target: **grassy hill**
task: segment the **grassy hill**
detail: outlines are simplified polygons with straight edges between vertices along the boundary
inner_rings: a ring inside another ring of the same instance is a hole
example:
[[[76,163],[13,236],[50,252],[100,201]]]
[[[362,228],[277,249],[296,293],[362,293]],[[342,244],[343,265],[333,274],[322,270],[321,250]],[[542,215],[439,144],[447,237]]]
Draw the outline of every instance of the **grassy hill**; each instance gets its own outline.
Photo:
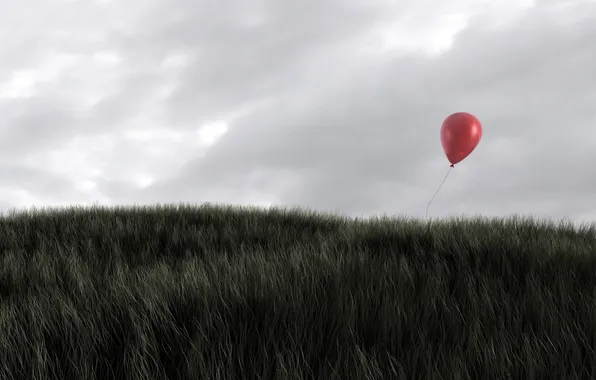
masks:
[[[209,206],[158,206],[150,208],[60,209],[16,214],[0,218],[0,379],[505,379],[596,379],[596,231],[590,228],[579,229],[518,218],[503,220],[459,220],[440,222],[389,219],[359,220],[298,210],[260,210]]]

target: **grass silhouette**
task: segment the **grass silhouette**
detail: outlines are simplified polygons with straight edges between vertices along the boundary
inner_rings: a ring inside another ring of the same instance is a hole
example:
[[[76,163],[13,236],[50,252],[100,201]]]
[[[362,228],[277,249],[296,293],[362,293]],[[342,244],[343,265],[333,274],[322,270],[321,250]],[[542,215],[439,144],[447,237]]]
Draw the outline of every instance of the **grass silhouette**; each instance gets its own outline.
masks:
[[[0,379],[497,379],[596,379],[596,230],[589,228],[521,218],[452,220],[429,223],[410,219],[354,219],[296,209],[255,209],[207,205],[200,205],[37,210],[0,217]]]

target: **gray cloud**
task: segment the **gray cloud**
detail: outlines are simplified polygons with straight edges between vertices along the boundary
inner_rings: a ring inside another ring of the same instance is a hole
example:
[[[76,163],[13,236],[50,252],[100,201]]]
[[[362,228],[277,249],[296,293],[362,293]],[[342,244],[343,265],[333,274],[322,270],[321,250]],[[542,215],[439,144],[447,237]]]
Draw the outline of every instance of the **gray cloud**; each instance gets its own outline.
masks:
[[[352,1],[303,2],[237,1],[220,4],[177,0],[143,3],[143,13],[130,8],[116,13],[109,4],[97,9],[103,21],[87,26],[68,18],[69,34],[85,29],[95,51],[78,50],[83,43],[46,41],[37,50],[44,51],[51,43],[87,61],[62,72],[34,98],[0,101],[0,109],[7,109],[8,128],[3,129],[4,158],[34,150],[40,155],[49,144],[56,147],[77,136],[85,136],[91,145],[95,135],[110,134],[113,138],[91,163],[104,158],[102,177],[94,176],[95,189],[115,203],[174,202],[178,201],[246,203],[269,202],[334,210],[350,214],[400,213],[422,217],[426,203],[449,168],[439,142],[439,125],[450,112],[469,111],[482,120],[485,134],[476,152],[454,169],[431,209],[432,215],[533,213],[540,216],[585,218],[596,217],[596,204],[591,200],[596,181],[589,170],[595,155],[592,122],[595,118],[596,3],[579,1],[561,10],[562,1],[542,1],[524,10],[506,2],[500,5],[460,1],[447,5],[429,0],[414,6]],[[132,146],[121,137],[130,129],[164,129],[183,137],[154,141],[169,153],[167,164],[149,143]],[[456,34],[451,47],[433,55],[425,46],[442,37],[443,17],[458,12],[468,16],[468,24]],[[196,148],[189,142],[203,123],[216,120],[229,121],[229,131],[211,147]],[[385,26],[395,27],[395,50],[381,50],[378,31]],[[118,63],[100,66],[87,58],[99,50],[116,53]],[[25,62],[44,59],[29,52],[1,67],[1,77]],[[154,183],[141,189],[130,177],[136,170],[148,173]],[[85,95],[98,100],[85,107],[80,101]],[[68,181],[78,181],[74,168]],[[508,23],[495,25],[495,18]],[[9,50],[16,56],[16,43]]]
[[[271,178],[289,172],[300,175],[296,185],[278,194],[280,201],[358,213],[387,206],[390,211],[420,214],[427,199],[442,176],[440,168],[441,156],[438,131],[442,119],[452,111],[468,110],[477,114],[485,126],[484,138],[478,150],[456,170],[459,176],[450,180],[434,206],[436,210],[451,213],[482,211],[491,214],[520,210],[541,215],[552,213],[561,216],[585,211],[564,198],[589,200],[591,191],[596,184],[587,167],[592,156],[591,121],[595,112],[590,106],[594,91],[596,50],[591,42],[596,30],[592,19],[579,16],[596,13],[593,5],[579,15],[572,27],[556,24],[558,16],[540,7],[528,13],[507,29],[487,30],[480,25],[473,25],[459,35],[450,51],[432,59],[421,55],[373,60],[335,76],[325,75],[321,70],[307,79],[326,87],[320,92],[315,86],[298,90],[258,113],[238,121],[236,126],[207,156],[187,166],[186,171],[172,188],[185,184],[190,189],[215,188],[248,185],[253,170],[269,170]],[[155,189],[154,197],[165,197],[169,192],[167,184]],[[323,62],[330,57],[320,54],[316,58]],[[344,52],[343,59],[359,59]]]

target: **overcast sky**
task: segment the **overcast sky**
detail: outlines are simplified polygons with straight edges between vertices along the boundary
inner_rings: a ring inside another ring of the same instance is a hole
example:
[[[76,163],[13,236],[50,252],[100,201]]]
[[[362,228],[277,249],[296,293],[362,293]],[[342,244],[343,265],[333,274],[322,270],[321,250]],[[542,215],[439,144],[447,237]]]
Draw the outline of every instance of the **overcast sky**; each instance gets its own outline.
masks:
[[[448,114],[462,110],[475,114],[483,124],[484,134],[478,148],[452,171],[429,211],[430,216],[533,214],[538,217],[596,220],[596,4],[595,0],[543,1],[515,0],[145,0],[37,0],[0,2],[0,209],[77,204],[140,204],[190,202],[299,206],[354,215],[390,214],[424,217],[426,205],[450,167],[440,144],[440,125]]]

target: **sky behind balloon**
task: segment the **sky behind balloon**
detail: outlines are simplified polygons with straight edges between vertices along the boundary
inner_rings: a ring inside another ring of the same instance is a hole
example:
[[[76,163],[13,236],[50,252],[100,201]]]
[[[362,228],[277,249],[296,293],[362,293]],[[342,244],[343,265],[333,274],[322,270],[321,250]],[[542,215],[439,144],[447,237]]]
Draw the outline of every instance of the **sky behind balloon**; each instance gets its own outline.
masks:
[[[483,138],[476,150],[453,170],[429,211],[433,217],[464,215],[506,216],[515,213],[579,220],[596,220],[596,29],[596,1],[475,0],[444,1],[332,0],[125,0],[34,0],[23,2],[0,0],[0,209],[53,205],[194,202],[301,206],[353,215],[391,214],[423,217],[426,205],[449,167],[440,143],[440,127],[445,116],[461,110],[475,114],[483,124]]]

